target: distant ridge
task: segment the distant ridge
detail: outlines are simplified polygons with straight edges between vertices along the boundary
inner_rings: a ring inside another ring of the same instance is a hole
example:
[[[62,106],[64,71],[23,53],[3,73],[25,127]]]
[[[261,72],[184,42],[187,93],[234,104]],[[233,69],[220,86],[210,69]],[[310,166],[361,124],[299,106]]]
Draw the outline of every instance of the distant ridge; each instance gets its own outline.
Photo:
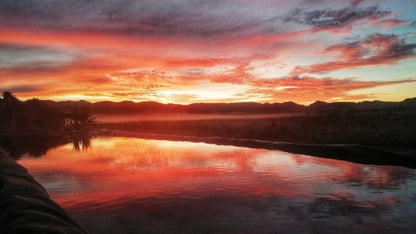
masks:
[[[196,113],[206,114],[213,113],[224,114],[231,113],[238,114],[291,113],[309,113],[341,111],[354,111],[389,110],[412,109],[416,108],[416,97],[412,98],[408,98],[400,102],[370,101],[356,102],[337,102],[329,103],[321,101],[317,101],[307,106],[298,104],[293,102],[275,103],[260,103],[250,102],[228,103],[196,103],[187,105],[175,104],[164,104],[150,101],[137,103],[130,101],[115,102],[107,101],[92,103],[85,101],[61,101],[59,102],[46,100],[42,101],[57,108],[70,109],[81,105],[89,108],[92,114],[105,114],[109,115],[124,114],[153,113]]]

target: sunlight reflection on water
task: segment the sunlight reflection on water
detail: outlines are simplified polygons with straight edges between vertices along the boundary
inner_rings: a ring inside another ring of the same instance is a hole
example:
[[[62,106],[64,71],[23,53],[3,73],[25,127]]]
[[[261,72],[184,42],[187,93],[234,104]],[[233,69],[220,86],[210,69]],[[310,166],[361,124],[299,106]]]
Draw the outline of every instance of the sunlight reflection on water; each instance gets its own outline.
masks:
[[[52,198],[62,206],[91,233],[147,233],[186,232],[190,233],[213,232],[355,232],[384,232],[389,231],[410,232],[415,228],[416,212],[416,187],[415,170],[391,166],[372,166],[270,150],[214,145],[202,143],[180,142],[115,137],[93,139],[88,151],[74,151],[71,145],[64,145],[50,150],[41,158],[24,157],[19,161],[49,192]]]

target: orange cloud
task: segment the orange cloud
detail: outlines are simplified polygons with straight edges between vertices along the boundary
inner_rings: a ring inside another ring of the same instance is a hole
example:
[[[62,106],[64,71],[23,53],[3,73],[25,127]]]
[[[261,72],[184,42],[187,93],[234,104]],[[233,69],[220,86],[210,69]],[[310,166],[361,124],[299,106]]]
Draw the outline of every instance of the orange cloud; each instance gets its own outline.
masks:
[[[13,2],[1,3],[0,12],[5,20],[0,22],[0,89],[13,91],[20,97],[26,98],[35,97],[56,99],[121,100],[177,102],[181,103],[229,101],[264,101],[295,100],[306,102],[307,97],[325,99],[344,97],[351,98],[346,87],[339,89],[339,94],[325,89],[325,84],[308,84],[310,78],[297,82],[287,80],[287,76],[296,77],[358,67],[389,64],[414,57],[415,44],[407,43],[399,36],[375,34],[359,41],[348,43],[339,43],[322,50],[329,42],[357,38],[356,27],[390,28],[402,25],[409,25],[401,14],[375,4],[361,4],[362,0],[337,1],[324,8],[316,2],[288,3],[284,2],[274,3],[268,1],[227,1],[223,3],[203,2],[191,6],[184,0],[155,5],[150,1],[124,1],[116,6],[109,1],[90,1],[88,5],[77,2],[64,6],[58,1],[51,1],[46,8],[40,0],[35,0],[36,4],[30,4],[24,7]],[[306,89],[308,85],[317,89],[322,95],[309,95]],[[351,83],[351,90],[359,89],[358,79]],[[327,60],[334,54],[341,55],[341,59]],[[284,63],[283,68],[275,65]],[[408,78],[414,74],[405,74]]]
[[[377,98],[377,95],[370,93],[366,95],[352,95],[348,93],[355,90],[365,89],[383,86],[416,82],[416,79],[410,79],[394,81],[360,81],[352,78],[342,79],[329,78],[319,79],[311,77],[287,77],[289,78],[277,79],[266,79],[250,80],[250,86],[251,88],[241,95],[250,97],[256,97],[266,102],[281,102],[289,100],[300,103],[309,103],[313,100],[333,101],[336,100],[359,100],[371,98]]]

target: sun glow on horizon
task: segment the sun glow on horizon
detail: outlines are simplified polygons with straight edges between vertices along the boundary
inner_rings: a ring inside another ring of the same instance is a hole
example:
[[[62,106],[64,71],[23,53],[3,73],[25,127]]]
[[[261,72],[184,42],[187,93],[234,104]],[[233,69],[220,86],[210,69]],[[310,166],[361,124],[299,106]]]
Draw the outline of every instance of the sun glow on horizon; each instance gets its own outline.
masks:
[[[157,4],[149,0],[141,1],[121,1],[117,7],[109,1],[92,0],[85,4],[71,0],[71,4],[64,6],[57,0],[50,1],[47,5],[39,0],[35,0],[33,4],[20,5],[14,2],[1,2],[0,43],[0,90],[10,90],[22,99],[83,100],[94,102],[101,101],[154,101],[165,103],[189,104],[199,102],[281,102],[292,101],[303,104],[319,101],[357,101],[370,100],[399,101],[407,97],[413,97],[416,86],[416,33],[414,0],[386,1],[331,1],[323,5],[315,1],[306,2],[299,0],[272,5],[266,0],[254,1],[227,1],[220,3],[161,0],[164,4]]]

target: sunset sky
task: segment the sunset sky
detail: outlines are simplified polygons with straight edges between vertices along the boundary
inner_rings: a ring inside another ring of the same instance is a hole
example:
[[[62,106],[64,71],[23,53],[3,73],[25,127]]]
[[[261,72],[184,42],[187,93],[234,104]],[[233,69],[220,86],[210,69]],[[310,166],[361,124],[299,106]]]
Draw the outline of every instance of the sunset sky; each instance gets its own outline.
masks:
[[[416,95],[416,0],[294,0],[288,1],[276,0],[31,0],[0,0],[0,91],[9,90],[22,99],[38,98],[55,100],[120,101],[156,101],[164,103],[225,102],[280,102],[291,101],[306,104],[319,100],[331,102],[372,100],[399,101]]]

